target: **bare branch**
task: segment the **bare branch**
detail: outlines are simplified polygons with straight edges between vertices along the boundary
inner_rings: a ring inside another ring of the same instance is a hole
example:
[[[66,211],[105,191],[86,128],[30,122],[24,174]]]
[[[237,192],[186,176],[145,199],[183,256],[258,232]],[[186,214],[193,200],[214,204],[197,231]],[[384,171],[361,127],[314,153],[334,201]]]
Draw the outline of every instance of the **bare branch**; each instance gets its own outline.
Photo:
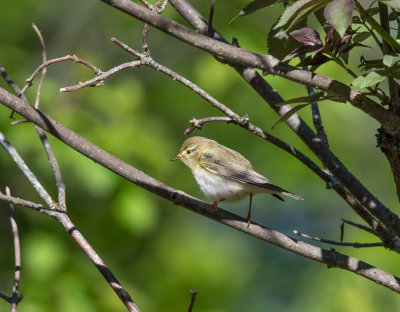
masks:
[[[26,207],[34,210],[52,217],[55,217],[57,212],[65,213],[63,211],[55,209],[50,209],[43,206],[39,204],[19,198],[7,195],[0,192],[0,200],[3,201],[11,203],[15,205],[18,205]]]
[[[293,230],[294,234],[304,238],[310,239],[316,241],[333,245],[344,246],[348,246],[356,248],[375,247],[383,247],[383,243],[380,242],[376,243],[359,243],[355,242],[353,243],[339,242],[331,240],[320,238],[315,236],[311,236],[300,232],[301,231]]]
[[[5,150],[10,156],[35,189],[39,195],[45,202],[47,205],[53,209],[57,208],[56,204],[51,197],[40,183],[36,177],[33,173],[28,167],[24,161],[20,156],[16,150],[5,137],[3,133],[0,132],[0,143]],[[25,106],[33,108],[27,104],[23,102]]]
[[[47,55],[45,43],[42,35],[40,31],[34,23],[32,25],[37,35],[39,40],[42,47],[42,62],[43,64],[47,62]],[[42,87],[47,71],[47,67],[44,67],[41,72],[42,73],[40,82],[39,83],[37,91],[36,96],[34,107],[37,109],[39,108],[40,96]]]
[[[209,11],[208,28],[208,35],[211,36],[212,36],[213,27],[212,26],[214,12],[215,4],[215,0],[211,0],[210,11]]]
[[[324,126],[322,122],[322,120],[317,101],[311,104],[311,108],[314,126],[317,132],[317,136],[321,139],[322,143],[328,145],[328,141]],[[313,96],[314,94],[314,90],[311,86],[307,86],[307,91],[309,96]],[[300,59],[302,62],[305,58],[305,55],[300,55]],[[303,70],[309,71],[307,66],[303,66]]]
[[[143,65],[149,66],[169,76],[173,79],[181,83],[198,94],[216,108],[232,119],[232,122],[248,130],[267,141],[272,143],[293,155],[302,162],[326,182],[332,181],[332,176],[318,166],[307,157],[299,151],[277,138],[272,136],[261,129],[249,123],[248,119],[244,117],[242,118],[224,105],[215,99],[195,84],[168,68],[154,61],[150,55],[138,52],[115,38],[110,39],[143,62]],[[398,239],[393,237],[391,233],[383,227],[374,219],[370,215],[349,193],[342,185],[336,185],[334,188],[342,198],[348,202],[350,206],[372,226],[374,226],[381,235],[382,240],[385,242],[385,246],[390,247],[394,250],[400,251],[400,243]],[[337,172],[340,161],[326,148],[326,144],[318,144],[318,151],[317,155],[329,153],[329,160],[333,163],[330,163]],[[347,175],[351,175],[345,167],[341,164],[341,168],[352,183],[358,182],[360,187],[364,187],[354,177]],[[307,137],[308,141],[314,148],[315,140]],[[295,127],[311,131],[309,128],[299,127],[297,123]],[[382,205],[382,211],[390,212],[387,208]],[[365,188],[362,196],[365,196],[364,192],[368,192]],[[387,219],[388,222],[392,222],[392,219]],[[399,221],[399,234],[400,232],[400,219]],[[313,138],[316,135],[312,134]]]
[[[186,129],[184,132],[186,135],[190,133],[196,129],[201,129],[204,124],[208,122],[211,122],[220,121],[229,123],[234,121],[229,117],[210,117],[206,118],[200,119],[199,120],[194,118],[188,122],[193,125],[192,126]]]
[[[363,230],[374,235],[378,235],[377,231],[371,228],[364,225],[353,222],[348,220],[342,219],[343,224],[345,223],[353,226]]]
[[[265,56],[261,55],[224,43],[203,35],[184,26],[174,21],[157,14],[133,2],[126,0],[100,0],[136,18],[157,28],[162,31],[175,37],[189,44],[213,54],[227,59],[233,62],[260,69],[267,73],[285,78],[292,81],[310,86],[319,89],[348,101],[354,106],[360,109],[378,121],[386,131],[394,135],[400,134],[400,130],[396,125],[400,123],[400,117],[392,112],[386,110],[380,105],[359,92],[351,88],[344,84],[325,76],[298,69],[281,62],[277,59],[269,55]]]
[[[88,242],[78,230],[69,218],[67,214],[61,213],[56,216],[57,220],[63,225],[65,229],[85,253],[93,263],[113,289],[118,296],[128,309],[129,311],[140,312],[139,308],[136,305],[128,293],[119,282],[116,278],[112,272]]]
[[[44,131],[39,127],[35,125],[36,130],[42,143],[50,163],[52,171],[56,181],[56,185],[58,193],[58,203],[61,209],[66,209],[65,194],[65,185],[63,181],[60,169],[49,141]],[[35,24],[32,25],[38,37],[42,47],[42,58],[43,64],[47,62],[47,56],[45,43],[43,37],[41,33]],[[38,109],[40,102],[40,98],[41,90],[47,70],[45,66],[42,71],[40,83],[39,83],[36,96],[34,107]]]
[[[194,212],[265,241],[312,260],[324,263],[331,267],[338,267],[355,273],[382,285],[400,294],[400,284],[398,278],[390,274],[352,257],[344,255],[333,250],[325,250],[292,238],[278,232],[254,223],[247,227],[247,220],[222,209],[215,210],[213,206],[205,203],[193,197],[166,185],[140,171],[96,146],[54,120],[25,103],[21,100],[0,88],[0,102],[27,118],[82,154],[137,185],[175,204],[186,208]],[[60,219],[68,225],[67,219]],[[70,232],[75,233],[72,228],[68,228]]]
[[[88,86],[94,86],[96,87],[104,84],[104,80],[118,72],[122,70],[128,68],[139,67],[144,64],[140,61],[131,61],[133,62],[129,62],[121,64],[113,68],[106,72],[101,72],[103,73],[99,74],[94,78],[82,83],[77,84],[77,85],[65,87],[60,89],[60,92],[68,92],[75,91]]]
[[[344,185],[333,188],[364,220],[380,233],[380,236],[387,246],[391,245],[398,251],[400,247],[398,239],[394,237],[391,231],[394,227],[399,228],[395,232],[399,237],[400,231],[400,219],[388,209],[367,189],[358,181],[320,139],[313,132],[303,120],[296,114],[285,121],[288,125],[307,145],[322,162],[327,169]],[[284,101],[280,95],[252,68],[233,63],[229,65],[236,69],[237,71],[270,106],[281,116],[292,108],[288,105],[279,107],[275,104]],[[201,33],[207,33],[207,24],[195,8],[185,0],[170,0],[171,4]],[[222,42],[228,43],[218,32],[214,31],[214,38]],[[380,220],[383,220],[388,229],[379,224],[371,215],[372,214]]]
[[[31,86],[34,79],[37,75],[37,74],[50,65],[68,60],[69,60],[75,63],[79,63],[84,65],[88,67],[93,70],[96,74],[97,75],[101,75],[102,71],[98,68],[88,62],[84,60],[79,59],[77,56],[73,55],[68,55],[66,56],[50,60],[40,65],[26,81],[27,83],[22,90],[21,93],[22,94]]]
[[[190,293],[191,297],[191,301],[189,306],[188,308],[188,312],[192,312],[195,301],[196,296],[198,292],[198,290],[191,290]]]
[[[14,248],[15,266],[14,278],[13,285],[11,301],[11,312],[17,312],[18,303],[22,300],[22,295],[18,295],[18,291],[19,287],[21,272],[21,262],[20,243],[18,231],[18,227],[14,215],[14,207],[12,203],[9,203],[8,206],[12,233],[13,233]],[[6,187],[6,193],[9,197],[11,195],[8,187]]]

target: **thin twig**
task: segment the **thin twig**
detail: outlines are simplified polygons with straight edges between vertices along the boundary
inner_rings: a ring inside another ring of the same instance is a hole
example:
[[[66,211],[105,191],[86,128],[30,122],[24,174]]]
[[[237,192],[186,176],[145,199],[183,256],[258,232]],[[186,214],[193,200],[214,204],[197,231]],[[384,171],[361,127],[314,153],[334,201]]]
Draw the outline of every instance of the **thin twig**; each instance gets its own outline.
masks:
[[[118,72],[122,70],[127,68],[140,67],[144,63],[140,61],[131,61],[133,62],[129,62],[121,64],[111,69],[96,76],[96,77],[85,82],[80,83],[76,85],[60,88],[60,92],[68,92],[75,91],[88,86],[96,86],[96,87],[104,84],[104,80]]]
[[[213,26],[212,28],[213,19],[215,4],[215,0],[211,0],[210,11],[209,11],[208,28],[208,32],[209,36],[212,36]]]
[[[232,122],[250,131],[265,140],[288,152],[296,157],[314,172],[327,181],[331,180],[330,175],[319,167],[310,159],[298,150],[279,139],[267,133],[266,132],[250,123],[247,116],[241,117],[226,106],[214,98],[198,86],[189,80],[168,68],[156,62],[150,55],[138,52],[115,38],[111,38],[112,41],[124,49],[138,58],[142,61],[142,65],[149,66],[169,76],[174,80],[179,82],[193,91],[198,94],[213,106],[230,118]]]
[[[58,195],[58,203],[60,208],[66,210],[66,203],[65,184],[64,184],[59,166],[53,151],[49,141],[44,131],[39,127],[35,125],[35,128],[41,141],[44,148],[47,156],[49,160],[52,171],[55,178]],[[42,47],[42,58],[43,64],[47,62],[47,56],[45,43],[43,37],[41,33],[35,24],[32,25],[38,37]],[[34,108],[38,109],[40,102],[40,98],[41,90],[47,70],[45,66],[41,72],[41,78],[40,82],[38,86]]]
[[[6,202],[11,203],[15,205],[18,205],[26,207],[34,210],[52,217],[55,217],[56,212],[65,213],[65,211],[55,209],[51,209],[47,208],[40,204],[39,204],[19,198],[12,196],[7,195],[0,192],[0,200]]]
[[[2,63],[1,65],[0,63],[0,72],[4,79],[10,86],[17,95],[20,95],[20,97],[23,101],[27,102],[26,96],[22,94],[21,90],[17,84],[13,81],[7,73],[5,68]]]
[[[154,6],[147,1],[145,0],[138,0],[143,4],[147,7],[147,8],[152,10],[154,7]]]
[[[93,263],[109,284],[124,304],[128,309],[129,311],[136,312],[140,312],[139,308],[138,308],[129,294],[123,287],[105,263],[89,243],[85,238],[78,230],[75,226],[70,219],[67,214],[63,213],[59,213],[56,217],[58,221],[62,224],[65,229]]]
[[[42,63],[46,63],[47,61],[47,55],[45,43],[42,35],[40,31],[34,23],[33,22],[32,26],[36,33],[40,42],[42,49]],[[41,72],[41,78],[38,87],[34,106],[37,110],[39,107],[41,90],[47,71],[47,67],[44,67]]]
[[[189,306],[188,308],[188,312],[192,312],[195,301],[196,296],[198,292],[198,290],[194,290],[196,289],[190,291],[191,298],[191,301]]]
[[[88,67],[93,70],[96,74],[96,75],[100,75],[103,73],[100,69],[86,61],[81,59],[74,55],[69,55],[62,57],[53,59],[41,64],[26,81],[27,82],[23,89],[22,88],[21,94],[24,94],[27,88],[31,86],[34,79],[37,75],[40,72],[45,68],[53,64],[64,61],[69,60],[75,63],[79,63],[84,65]]]
[[[342,246],[348,246],[356,248],[376,247],[382,247],[384,243],[378,242],[380,243],[356,243],[358,242],[353,243],[339,242],[331,240],[320,238],[315,236],[311,236],[300,232],[296,230],[292,230],[294,234],[304,238],[310,239],[316,241],[333,245]]]
[[[400,219],[395,215],[385,206],[367,189],[358,180],[344,165],[330,149],[321,142],[307,124],[296,114],[285,121],[288,125],[304,142],[329,170],[342,184],[333,188],[361,217],[377,231],[387,247],[395,250],[399,252],[400,248],[399,240],[393,235],[395,233],[400,236]],[[284,101],[277,91],[270,86],[258,73],[254,68],[256,62],[251,65],[245,62],[248,66],[236,63],[229,63],[256,92],[281,116],[292,108],[288,105],[279,107],[275,104]],[[171,3],[184,18],[199,32],[203,34],[207,34],[208,24],[198,11],[187,0],[170,0]],[[213,38],[223,43],[229,43],[218,32],[214,30]],[[138,17],[125,6],[120,5],[119,8],[131,15]],[[329,87],[340,88],[333,79]],[[180,38],[180,35],[173,32],[169,32],[164,29],[163,30],[175,37]],[[310,74],[312,79],[319,79],[316,74]],[[384,223],[386,227],[376,220],[373,215]],[[243,50],[239,50],[235,55],[238,56]],[[278,63],[275,62],[277,71],[279,71]],[[212,54],[211,49],[205,49]],[[399,124],[392,121],[391,124]],[[105,2],[111,1],[101,0]],[[294,73],[291,69],[290,73]]]
[[[39,195],[50,208],[54,209],[58,208],[56,204],[48,193],[40,183],[37,178],[34,174],[28,167],[24,161],[16,150],[5,137],[1,131],[0,133],[0,143],[5,150],[11,157],[15,163],[35,189]]]
[[[345,223],[353,226],[363,230],[367,232],[376,236],[379,236],[376,230],[374,230],[374,229],[361,224],[350,221],[349,220],[341,219],[343,223]]]
[[[229,117],[207,117],[209,118],[197,119],[194,118],[188,122],[191,124],[192,124],[192,126],[186,129],[184,132],[186,135],[190,133],[196,129],[201,129],[204,124],[208,122],[220,121],[229,123],[234,121]]]
[[[319,137],[320,138],[322,142],[328,146],[328,141],[324,126],[322,120],[317,101],[311,104],[311,108],[314,126],[316,130],[318,138]],[[314,95],[314,90],[311,86],[307,86],[306,85],[308,94],[310,97]],[[299,57],[302,62],[305,58],[305,56],[304,54]],[[303,66],[303,70],[308,70],[308,66]]]
[[[18,303],[22,300],[22,296],[18,295],[18,291],[19,287],[21,272],[21,262],[20,243],[18,231],[18,227],[15,219],[14,212],[14,206],[12,203],[8,203],[9,212],[12,234],[13,234],[14,248],[15,266],[13,286],[12,292],[11,303],[11,312],[17,312]],[[11,196],[10,189],[6,186],[6,195]]]

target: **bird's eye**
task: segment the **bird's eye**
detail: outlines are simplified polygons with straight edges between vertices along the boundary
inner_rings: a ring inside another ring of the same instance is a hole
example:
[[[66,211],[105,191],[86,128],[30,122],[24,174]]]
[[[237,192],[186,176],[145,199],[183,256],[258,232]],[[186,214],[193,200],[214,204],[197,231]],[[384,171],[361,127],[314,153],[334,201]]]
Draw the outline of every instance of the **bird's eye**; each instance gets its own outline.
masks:
[[[188,149],[186,153],[188,154],[192,153],[191,152],[190,148],[189,151]]]

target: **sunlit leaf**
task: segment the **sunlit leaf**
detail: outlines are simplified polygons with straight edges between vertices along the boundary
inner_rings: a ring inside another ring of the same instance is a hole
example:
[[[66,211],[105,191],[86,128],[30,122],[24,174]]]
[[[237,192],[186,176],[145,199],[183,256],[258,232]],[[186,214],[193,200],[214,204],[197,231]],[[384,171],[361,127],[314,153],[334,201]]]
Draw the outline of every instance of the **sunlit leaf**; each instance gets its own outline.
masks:
[[[285,101],[276,104],[277,106],[281,106],[289,104],[300,103],[305,103],[303,102],[310,103],[320,100],[324,94],[324,92],[318,92],[310,96],[306,96],[295,98]]]
[[[276,121],[273,124],[271,128],[273,129],[275,127],[279,124],[285,121],[291,117],[294,114],[301,109],[311,104],[312,103],[308,103],[304,104],[301,104],[296,106],[289,111],[287,112],[283,115]]]
[[[378,1],[390,7],[395,10],[400,11],[400,0],[393,0],[389,1]]]
[[[301,20],[305,18],[310,14],[315,11],[326,5],[331,0],[298,0],[292,5],[287,8],[281,16],[278,23],[275,25],[274,29],[277,29],[281,27],[286,26],[286,30],[289,30]]]
[[[351,24],[355,4],[354,0],[334,0],[328,4],[325,9],[324,13],[327,20],[331,25],[335,27],[335,29],[341,37],[343,37],[347,29]]]
[[[300,29],[292,31],[290,34],[293,38],[302,43],[312,46],[322,45],[322,41],[321,40],[318,32],[311,28],[305,27]]]
[[[370,72],[368,75],[364,76],[357,77],[354,81],[353,79],[352,85],[357,88],[365,88],[376,85],[377,84],[384,80],[385,78],[386,77],[382,76],[375,72]]]
[[[399,61],[400,61],[400,56],[384,55],[383,60],[383,64],[388,67],[391,67]]]
[[[241,17],[249,14],[254,12],[267,6],[270,6],[274,4],[280,0],[254,0],[246,5],[239,13],[238,15],[233,18],[230,22],[231,23],[236,19],[239,17]]]

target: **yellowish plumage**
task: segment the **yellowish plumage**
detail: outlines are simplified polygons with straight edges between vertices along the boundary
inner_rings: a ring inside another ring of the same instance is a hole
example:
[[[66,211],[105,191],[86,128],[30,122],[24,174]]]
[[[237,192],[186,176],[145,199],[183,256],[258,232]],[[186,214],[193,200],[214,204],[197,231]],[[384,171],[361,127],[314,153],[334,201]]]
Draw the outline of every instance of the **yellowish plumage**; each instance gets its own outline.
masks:
[[[217,204],[222,201],[233,201],[241,199],[250,194],[250,199],[249,212],[247,218],[250,225],[252,195],[258,193],[268,193],[282,200],[284,200],[277,194],[282,194],[296,199],[301,201],[302,198],[277,186],[270,183],[269,180],[255,170],[249,161],[239,153],[218,143],[219,142],[202,137],[195,136],[189,138],[184,142],[178,155],[170,160],[180,160],[189,167],[198,185],[203,193],[213,201],[213,205],[217,208]]]

